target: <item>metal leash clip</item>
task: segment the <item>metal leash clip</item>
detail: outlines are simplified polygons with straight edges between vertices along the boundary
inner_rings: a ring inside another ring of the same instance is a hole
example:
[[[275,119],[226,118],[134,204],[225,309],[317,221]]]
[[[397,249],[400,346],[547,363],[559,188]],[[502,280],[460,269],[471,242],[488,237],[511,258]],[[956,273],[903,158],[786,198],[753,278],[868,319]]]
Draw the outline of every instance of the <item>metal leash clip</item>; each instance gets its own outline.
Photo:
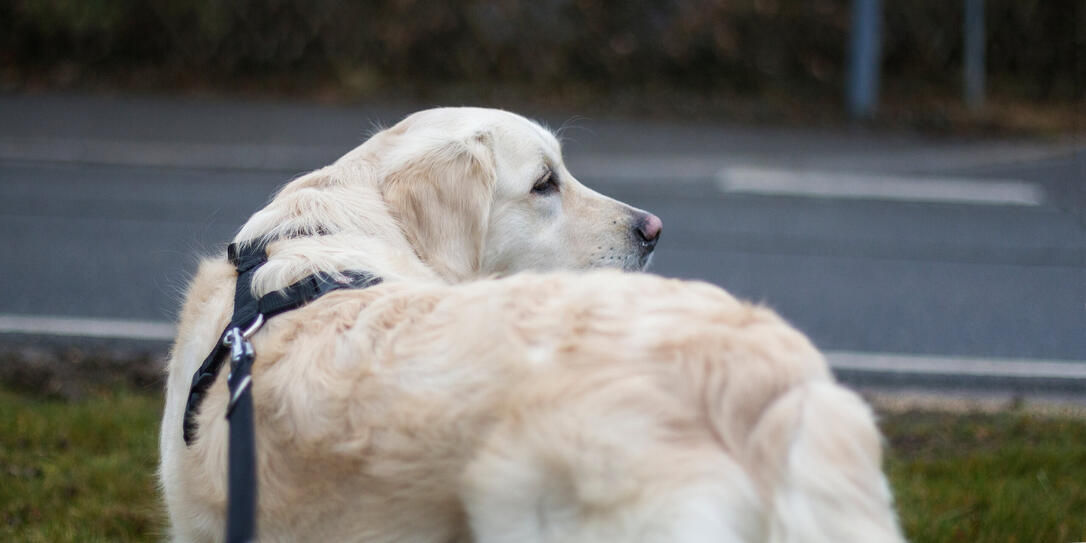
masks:
[[[228,385],[231,391],[231,397],[225,413],[228,419],[238,400],[251,384],[251,377],[250,372],[252,363],[255,357],[255,353],[251,342],[247,339],[247,335],[238,327],[233,327],[225,333],[222,340],[223,345],[230,348],[230,360],[231,370],[227,378]]]

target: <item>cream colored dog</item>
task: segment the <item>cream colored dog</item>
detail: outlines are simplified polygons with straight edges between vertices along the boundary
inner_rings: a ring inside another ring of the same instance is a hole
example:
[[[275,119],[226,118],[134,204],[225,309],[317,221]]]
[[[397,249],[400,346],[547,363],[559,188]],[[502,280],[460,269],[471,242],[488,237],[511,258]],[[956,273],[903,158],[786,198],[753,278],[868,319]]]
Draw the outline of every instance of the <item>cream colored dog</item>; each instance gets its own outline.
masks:
[[[236,240],[269,239],[269,261],[253,279],[254,294],[270,293],[316,271],[368,270],[385,280],[373,288],[335,291],[302,308],[274,317],[252,338],[257,355],[253,371],[259,502],[258,528],[261,541],[500,542],[900,541],[881,462],[881,445],[871,412],[858,397],[835,384],[822,357],[805,338],[767,309],[746,304],[709,285],[614,271],[527,273],[489,279],[521,270],[618,268],[642,269],[660,232],[659,218],[590,192],[565,170],[553,135],[519,116],[487,109],[439,109],[416,114],[377,135],[332,165],[291,182],[243,227]],[[160,473],[175,540],[218,541],[224,532],[226,488],[225,370],[199,409],[197,439],[187,447],[180,432],[189,380],[230,318],[235,274],[223,257],[204,262],[189,288],[169,366]]]

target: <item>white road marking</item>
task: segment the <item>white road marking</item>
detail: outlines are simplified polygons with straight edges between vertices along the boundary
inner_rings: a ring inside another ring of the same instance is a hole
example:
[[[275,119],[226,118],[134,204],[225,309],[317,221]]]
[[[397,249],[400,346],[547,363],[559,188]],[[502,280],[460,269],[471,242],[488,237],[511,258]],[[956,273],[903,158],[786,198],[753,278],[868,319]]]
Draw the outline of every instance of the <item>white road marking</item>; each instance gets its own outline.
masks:
[[[1036,184],[1014,180],[995,180],[964,178],[868,174],[776,169],[752,167],[730,167],[720,171],[717,176],[718,187],[726,193],[830,198],[971,204],[1037,206],[1044,202],[1044,190]]]
[[[59,336],[164,341],[173,340],[177,328],[171,323],[148,321],[67,317],[0,314],[0,333],[8,333]]]
[[[1082,380],[1086,383],[1086,361],[1059,360],[1015,359],[918,355],[841,351],[826,351],[826,357],[831,367],[835,369],[914,375],[979,376],[1017,378],[1044,378]],[[0,314],[0,333],[169,341],[174,338],[176,329],[174,324],[166,322],[110,319]]]
[[[1042,378],[1086,380],[1086,361],[1071,361],[966,357],[951,357],[840,351],[826,352],[827,359],[833,369],[869,371],[884,373],[895,373],[915,375],[978,376],[1016,378]]]
[[[648,180],[674,182],[713,179],[725,169],[738,165],[779,170],[916,172],[934,168],[938,170],[962,169],[1043,160],[1086,152],[1086,146],[1072,139],[1064,142],[1040,144],[1012,142],[926,147],[910,150],[871,153],[845,149],[827,154],[800,153],[782,157],[782,149],[746,150],[734,152],[723,149],[718,153],[661,153],[631,154],[627,152],[603,153],[580,153],[572,150],[565,158],[571,172],[578,177],[588,179]]]

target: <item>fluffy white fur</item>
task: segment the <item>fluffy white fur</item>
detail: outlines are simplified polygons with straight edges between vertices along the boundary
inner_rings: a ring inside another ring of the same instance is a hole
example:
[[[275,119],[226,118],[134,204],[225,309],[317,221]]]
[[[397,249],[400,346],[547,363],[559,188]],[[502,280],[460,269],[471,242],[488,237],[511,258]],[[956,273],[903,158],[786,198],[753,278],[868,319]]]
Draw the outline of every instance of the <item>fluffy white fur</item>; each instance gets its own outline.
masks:
[[[315,271],[370,270],[386,280],[376,288],[332,293],[305,307],[277,316],[255,335],[254,395],[259,489],[259,534],[262,541],[562,542],[901,541],[882,469],[881,445],[871,412],[857,396],[835,384],[822,357],[807,340],[768,309],[744,303],[713,286],[608,270],[513,274],[525,270],[643,267],[649,254],[631,233],[645,214],[583,188],[563,166],[556,140],[539,126],[509,113],[474,108],[423,111],[378,134],[334,164],[293,181],[243,227],[236,240],[271,239],[269,263],[257,273],[252,289],[259,296]],[[187,448],[180,435],[189,379],[230,317],[235,274],[222,256],[203,262],[188,291],[169,365],[160,472],[174,540],[218,541],[223,535],[226,492],[225,371],[202,405],[196,442]],[[556,171],[561,190],[550,194],[531,191],[548,168]]]

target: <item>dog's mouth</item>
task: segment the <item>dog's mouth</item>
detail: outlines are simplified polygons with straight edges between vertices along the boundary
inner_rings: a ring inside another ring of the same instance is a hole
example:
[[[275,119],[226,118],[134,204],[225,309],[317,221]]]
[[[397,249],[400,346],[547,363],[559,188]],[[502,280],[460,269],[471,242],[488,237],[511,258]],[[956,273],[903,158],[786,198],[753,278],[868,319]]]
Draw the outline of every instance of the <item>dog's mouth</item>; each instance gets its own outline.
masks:
[[[654,215],[642,212],[640,213],[630,225],[629,233],[624,243],[609,247],[602,244],[597,247],[597,251],[591,258],[589,267],[605,267],[616,268],[630,272],[644,271],[651,265],[655,249],[660,237],[662,226],[660,219]]]
[[[607,267],[618,268],[624,271],[633,272],[647,271],[653,260],[657,238],[650,240],[639,239],[632,242],[627,250],[621,253],[608,253],[598,254],[594,259],[596,267]]]
[[[629,271],[644,271],[648,269],[652,262],[654,251],[650,250],[641,254],[637,260],[637,263],[634,269]]]
[[[592,267],[611,268],[617,268],[627,272],[639,272],[647,270],[652,263],[654,252],[651,248],[646,250],[637,247],[633,251],[621,256],[604,256],[598,257]]]
[[[660,232],[658,230],[651,238],[647,239],[642,235],[635,242],[635,262],[633,268],[629,271],[644,271],[649,267],[652,261],[656,245],[659,239]]]
[[[639,253],[638,260],[639,270],[646,270],[651,264],[655,252],[654,250],[659,238],[659,232],[654,238],[649,241],[640,240],[638,249]]]

